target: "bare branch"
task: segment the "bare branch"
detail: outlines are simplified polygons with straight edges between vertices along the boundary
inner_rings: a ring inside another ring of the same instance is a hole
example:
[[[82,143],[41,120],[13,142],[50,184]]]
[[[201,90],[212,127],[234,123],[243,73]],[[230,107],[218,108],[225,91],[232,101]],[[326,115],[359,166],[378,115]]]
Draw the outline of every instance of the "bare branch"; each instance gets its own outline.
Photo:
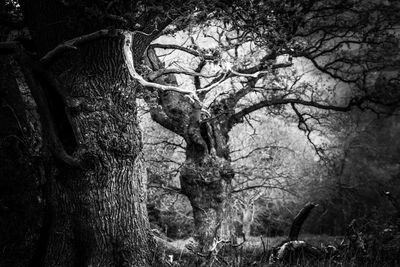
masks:
[[[288,189],[282,186],[278,186],[262,184],[261,185],[257,185],[244,187],[239,189],[232,190],[231,193],[234,194],[240,193],[245,191],[257,189],[261,188],[266,189],[277,189],[288,193],[292,195],[297,196],[296,193],[295,193]]]
[[[189,70],[177,69],[160,69],[147,75],[147,78],[151,81],[153,81],[163,75],[174,74],[184,74],[184,75],[200,77],[207,78],[211,78],[216,77],[219,73],[214,74],[210,75],[204,74],[197,72]]]
[[[172,44],[162,44],[156,43],[158,44],[152,44],[148,47],[151,48],[170,49],[176,50],[180,50],[194,56],[200,57],[206,60],[215,60],[216,58],[216,56],[212,55],[206,55],[201,53],[196,50],[195,50],[189,48],[178,45]]]
[[[249,158],[250,156],[258,151],[262,151],[268,149],[274,148],[275,149],[284,149],[289,151],[293,153],[295,151],[289,148],[284,146],[274,145],[267,145],[265,146],[255,148],[249,152],[245,155],[231,160],[231,162],[235,162],[244,159]]]
[[[322,104],[312,101],[308,101],[300,99],[294,99],[289,98],[285,99],[274,99],[264,100],[249,107],[245,108],[231,116],[230,120],[232,124],[239,122],[244,116],[262,108],[270,106],[289,104],[300,104],[300,105],[313,107],[324,110],[329,110],[341,112],[346,112],[351,110],[355,106],[360,107],[363,102],[362,100],[355,101],[353,100],[349,102],[347,106],[339,106],[327,104]]]
[[[323,153],[324,151],[316,145],[314,141],[311,138],[312,129],[310,127],[307,123],[305,118],[304,117],[305,114],[300,113],[300,112],[297,108],[294,103],[291,103],[291,106],[294,111],[296,114],[299,120],[298,124],[298,128],[306,133],[307,140],[309,141],[309,142],[313,147],[317,155],[320,156],[321,159],[323,159]]]
[[[182,142],[179,144],[166,140],[161,140],[163,141],[155,142],[146,142],[143,144],[155,146],[159,145],[163,145],[164,147],[168,146],[172,146],[176,148],[186,149],[185,148],[185,147],[182,143]]]
[[[285,68],[293,65],[292,61],[290,59],[290,61],[282,63],[276,64],[272,64],[271,66],[263,67],[263,64],[260,64],[251,68],[245,69],[238,69],[236,72],[235,70],[231,69],[230,70],[234,75],[244,77],[258,78],[265,74],[266,74],[270,73],[271,69]]]
[[[207,87],[203,88],[200,89],[195,92],[202,93],[204,93],[203,94],[209,91],[219,85],[227,79],[230,73],[230,71],[228,71],[224,73],[221,79],[217,80],[213,83],[209,84]]]
[[[131,76],[131,77],[145,87],[151,87],[165,91],[172,91],[190,95],[196,99],[195,93],[191,90],[186,90],[175,86],[167,85],[163,85],[146,81],[144,78],[137,73],[135,68],[134,63],[132,52],[132,45],[133,33],[128,31],[123,31],[120,33],[124,36],[124,40],[123,53],[126,65]]]

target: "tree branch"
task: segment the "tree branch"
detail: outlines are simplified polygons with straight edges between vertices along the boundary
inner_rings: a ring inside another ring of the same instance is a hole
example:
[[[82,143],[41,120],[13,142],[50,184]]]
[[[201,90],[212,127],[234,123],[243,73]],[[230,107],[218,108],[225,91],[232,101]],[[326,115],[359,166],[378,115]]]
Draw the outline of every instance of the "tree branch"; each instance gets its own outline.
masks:
[[[240,193],[245,191],[257,189],[261,188],[266,189],[277,189],[288,193],[294,196],[298,196],[295,193],[288,189],[282,186],[278,186],[261,184],[262,185],[257,185],[244,187],[239,189],[232,190],[231,193],[234,194]]]
[[[298,128],[306,133],[307,140],[309,141],[309,142],[313,147],[317,155],[320,156],[321,159],[323,155],[323,150],[317,146],[311,138],[312,129],[309,126],[304,118],[304,116],[305,114],[300,113],[300,112],[297,108],[294,103],[291,103],[291,106],[294,111],[296,114],[299,120],[298,124]]]
[[[179,45],[171,44],[160,44],[156,43],[158,44],[152,44],[148,47],[151,48],[170,49],[176,50],[180,50],[194,56],[200,57],[206,60],[215,60],[216,58],[216,56],[212,55],[206,55],[201,53],[196,50],[185,47]]]
[[[260,64],[250,68],[244,69],[240,69],[236,70],[230,69],[230,70],[234,75],[244,77],[258,78],[263,75],[266,74],[270,73],[271,69],[273,69],[284,68],[292,66],[293,64],[291,60],[287,62],[277,64],[273,64],[269,66],[262,66],[265,64]]]
[[[182,74],[190,76],[200,77],[207,78],[212,78],[217,76],[219,74],[218,73],[210,75],[204,74],[197,72],[189,70],[177,69],[160,69],[149,74],[147,77],[150,81],[153,81],[163,75],[174,74]]]
[[[289,104],[300,104],[300,105],[313,107],[324,110],[329,110],[341,112],[345,112],[350,111],[352,107],[356,106],[360,107],[362,103],[362,100],[355,101],[351,100],[347,106],[338,106],[326,104],[322,104],[312,101],[308,101],[300,99],[292,99],[288,98],[286,99],[273,99],[265,100],[244,109],[232,115],[230,119],[230,122],[232,125],[240,121],[244,116],[262,108],[270,106]]]
[[[159,84],[146,81],[143,77],[138,74],[135,68],[134,63],[132,52],[133,33],[128,31],[122,31],[121,34],[123,35],[124,39],[123,53],[125,62],[131,77],[145,87],[151,87],[162,90],[163,91],[172,91],[190,95],[194,96],[195,95],[193,91],[180,88],[176,86]]]
[[[203,88],[197,90],[197,91],[195,92],[204,94],[208,92],[212,89],[219,85],[223,82],[229,78],[230,71],[228,71],[223,74],[220,74],[223,76],[219,79],[217,78],[207,86]]]
[[[235,158],[230,161],[233,162],[237,162],[237,161],[249,158],[251,155],[259,151],[261,151],[269,149],[284,149],[294,153],[294,150],[293,150],[289,148],[284,146],[274,145],[265,145],[267,146],[258,147],[253,149],[249,152],[246,155]],[[240,149],[239,151],[241,151]]]

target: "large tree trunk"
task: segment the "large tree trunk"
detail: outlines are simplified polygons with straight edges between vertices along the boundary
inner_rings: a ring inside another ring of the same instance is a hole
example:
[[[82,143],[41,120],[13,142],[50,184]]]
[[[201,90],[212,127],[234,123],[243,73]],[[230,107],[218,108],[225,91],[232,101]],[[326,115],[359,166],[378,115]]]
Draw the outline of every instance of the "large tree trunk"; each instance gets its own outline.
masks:
[[[195,227],[195,238],[199,243],[201,251],[209,251],[213,245],[214,242],[223,240],[227,241],[231,240],[233,236],[232,226],[232,214],[230,202],[230,198],[232,173],[229,162],[214,155],[206,155],[208,156],[195,158],[188,156],[182,169],[180,176],[182,191],[189,199],[192,207]]]
[[[50,104],[50,110],[57,127],[57,132],[66,150],[83,163],[83,168],[68,167],[59,163],[59,170],[52,184],[50,198],[55,215],[55,222],[49,225],[51,234],[45,258],[45,266],[150,266],[152,259],[146,203],[146,177],[141,154],[142,142],[137,120],[136,101],[137,85],[131,79],[125,66],[122,50],[123,44],[122,37],[100,39],[80,46],[77,51],[66,52],[52,67],[51,71],[63,86],[65,101],[59,101],[54,92],[46,91]],[[40,55],[57,45],[60,41],[75,37],[98,29],[99,25],[80,24],[79,13],[73,13],[60,2],[43,0],[38,2],[26,1],[24,8],[28,14],[27,19],[30,25]],[[136,36],[132,47],[135,60],[140,59],[149,42]]]
[[[195,109],[191,114],[186,132],[185,138],[187,143],[186,152],[186,160],[181,172],[180,180],[183,193],[188,197],[192,205],[195,227],[195,236],[198,241],[202,251],[209,251],[219,241],[230,241],[235,244],[232,218],[233,214],[231,202],[231,183],[234,176],[234,172],[231,163],[228,142],[229,137],[226,125],[226,121],[223,117],[218,120],[208,121],[200,121]]]
[[[50,266],[69,266],[73,260],[74,266],[145,266],[150,264],[150,255],[146,201],[146,175],[143,168],[141,153],[142,144],[136,116],[136,89],[129,85],[128,75],[124,67],[121,50],[123,41],[119,39],[103,39],[82,49],[82,63],[58,75],[61,82],[66,85],[70,103],[69,110],[70,118],[75,130],[77,149],[74,155],[86,161],[87,170],[73,170],[66,168],[62,171],[56,181],[54,188],[56,198],[57,220],[50,243],[47,261]]]

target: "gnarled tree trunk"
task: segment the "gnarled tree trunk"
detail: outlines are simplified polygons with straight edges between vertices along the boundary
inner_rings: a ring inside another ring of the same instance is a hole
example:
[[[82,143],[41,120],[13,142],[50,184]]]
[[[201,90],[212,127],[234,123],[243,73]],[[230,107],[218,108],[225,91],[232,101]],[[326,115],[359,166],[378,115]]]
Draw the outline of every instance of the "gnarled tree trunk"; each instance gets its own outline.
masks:
[[[68,110],[76,139],[77,148],[74,155],[84,160],[86,169],[80,170],[64,168],[58,176],[53,190],[57,209],[57,219],[50,243],[47,261],[50,266],[69,266],[71,259],[76,266],[147,266],[150,262],[149,236],[147,232],[148,224],[146,205],[146,175],[144,171],[141,156],[141,138],[136,119],[136,90],[130,83],[123,61],[121,49],[122,39],[102,39],[81,49],[80,65],[59,74],[59,80],[66,85],[69,103]]]
[[[186,159],[180,173],[180,178],[182,193],[187,196],[192,206],[195,228],[195,238],[199,244],[199,250],[205,252],[210,250],[215,242],[221,240],[230,240],[233,236],[231,218],[232,214],[230,204],[231,182],[234,175],[229,156],[228,139],[228,133],[224,116],[220,120],[208,121],[202,119],[202,113],[200,103],[195,103],[187,97],[175,92],[167,92],[160,94],[150,89],[145,93],[145,100],[149,106],[151,115],[154,121],[184,138],[186,142]],[[147,54],[147,64],[155,70],[163,68],[153,49],[148,49]],[[176,79],[172,74],[156,79],[156,82],[163,84],[176,84]]]
[[[181,171],[180,176],[182,191],[189,199],[192,206],[195,226],[195,237],[198,241],[202,250],[207,251],[213,246],[213,242],[220,240],[231,240],[233,236],[232,212],[230,203],[231,197],[231,182],[234,175],[229,156],[227,145],[227,136],[222,135],[218,124],[213,124],[206,122],[189,126],[188,135],[186,138],[187,143],[185,163]]]
[[[136,101],[137,85],[130,77],[123,58],[123,41],[121,37],[106,37],[79,46],[77,50],[64,53],[52,66],[50,71],[62,86],[62,99],[47,87],[45,82],[39,81],[48,98],[51,116],[56,126],[56,131],[66,151],[82,163],[81,167],[72,167],[59,163],[57,176],[52,184],[50,197],[55,214],[49,242],[46,246],[45,266],[150,266],[152,260],[151,241],[148,231],[148,222],[146,204],[146,177],[141,154],[142,142],[137,120]],[[26,1],[23,6],[40,56],[56,46],[59,42],[101,29],[102,25],[91,24],[78,18],[81,10],[66,7],[64,2],[42,0],[38,2]],[[132,47],[135,61],[140,59],[152,37],[135,36]]]
[[[145,92],[144,98],[150,108],[152,119],[162,126],[183,137],[186,142],[186,158],[180,172],[180,180],[182,193],[187,196],[192,206],[195,230],[195,238],[199,245],[198,249],[203,252],[208,252],[217,241],[233,239],[232,224],[231,220],[232,214],[230,202],[231,184],[234,175],[229,155],[228,135],[225,116],[218,120],[209,121],[202,119],[202,113],[200,103],[195,103],[187,97],[175,92],[168,92],[160,93],[150,88]],[[148,65],[157,70],[163,68],[153,49],[149,49],[147,53]],[[154,80],[161,84],[176,84],[176,78],[172,75],[167,75]]]

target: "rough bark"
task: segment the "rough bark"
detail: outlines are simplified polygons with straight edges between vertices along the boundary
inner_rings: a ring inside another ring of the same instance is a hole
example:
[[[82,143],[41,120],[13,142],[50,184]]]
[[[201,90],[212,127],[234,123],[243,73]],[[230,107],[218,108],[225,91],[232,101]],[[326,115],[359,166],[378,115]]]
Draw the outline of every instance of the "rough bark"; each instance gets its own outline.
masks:
[[[182,191],[189,199],[192,206],[195,226],[195,237],[203,251],[208,251],[216,240],[231,240],[233,232],[231,219],[232,213],[230,203],[231,181],[233,177],[233,173],[229,161],[214,154],[207,154],[203,155],[199,154],[197,149],[187,148],[186,160],[180,174],[180,178]]]
[[[175,92],[166,92],[162,93],[149,89],[144,97],[150,108],[152,119],[169,130],[183,137],[186,142],[186,158],[180,172],[181,192],[187,196],[192,206],[195,226],[195,238],[199,244],[199,250],[203,252],[209,251],[217,240],[231,240],[233,233],[232,229],[230,200],[231,182],[234,175],[229,156],[227,119],[221,116],[219,120],[211,121],[204,120],[200,104],[192,101],[187,97]],[[154,51],[149,49],[147,55],[148,60],[147,64],[155,71],[163,68]],[[162,84],[177,84],[174,75],[167,75],[154,80]]]
[[[195,226],[195,238],[198,242],[202,251],[208,251],[215,240],[229,240],[233,232],[232,230],[230,201],[231,183],[233,176],[233,170],[231,165],[227,143],[228,143],[228,135],[222,132],[222,127],[219,122],[212,123],[208,122],[201,122],[196,114],[200,112],[198,107],[194,107],[189,100],[178,94],[173,92],[169,92],[161,96],[161,107],[154,98],[147,100],[151,107],[152,118],[157,122],[168,129],[182,136],[186,142],[186,158],[180,173],[181,190],[183,194],[187,196],[192,206]]]
[[[121,50],[122,39],[104,39],[82,49],[83,59],[79,67],[75,65],[70,71],[60,73],[59,78],[66,87],[70,105],[68,109],[77,144],[75,156],[85,160],[87,169],[82,170],[64,169],[60,173],[54,188],[56,197],[57,217],[55,229],[51,238],[47,260],[48,266],[68,266],[72,263],[76,266],[145,266],[150,264],[150,256],[149,239],[147,231],[148,225],[146,205],[146,175],[144,171],[141,156],[141,138],[136,119],[135,88],[130,86],[129,76],[124,69]]]
[[[51,189],[51,199],[55,213],[55,217],[45,258],[45,266],[150,266],[152,259],[146,204],[146,174],[143,167],[141,154],[142,142],[137,120],[136,103],[137,85],[130,77],[125,67],[122,50],[123,44],[122,38],[100,38],[88,44],[79,45],[78,49],[64,53],[51,67],[51,72],[62,86],[63,92],[62,96],[51,90],[46,82],[38,81],[47,96],[52,117],[57,127],[56,131],[67,152],[84,163],[82,168],[73,168],[58,162],[58,171]],[[27,18],[40,57],[63,41],[96,30],[104,25],[91,24],[79,17],[79,11],[67,8],[60,2],[43,0],[38,2],[26,1],[23,7],[27,14]],[[135,60],[139,60],[151,40],[137,37],[133,44]]]

